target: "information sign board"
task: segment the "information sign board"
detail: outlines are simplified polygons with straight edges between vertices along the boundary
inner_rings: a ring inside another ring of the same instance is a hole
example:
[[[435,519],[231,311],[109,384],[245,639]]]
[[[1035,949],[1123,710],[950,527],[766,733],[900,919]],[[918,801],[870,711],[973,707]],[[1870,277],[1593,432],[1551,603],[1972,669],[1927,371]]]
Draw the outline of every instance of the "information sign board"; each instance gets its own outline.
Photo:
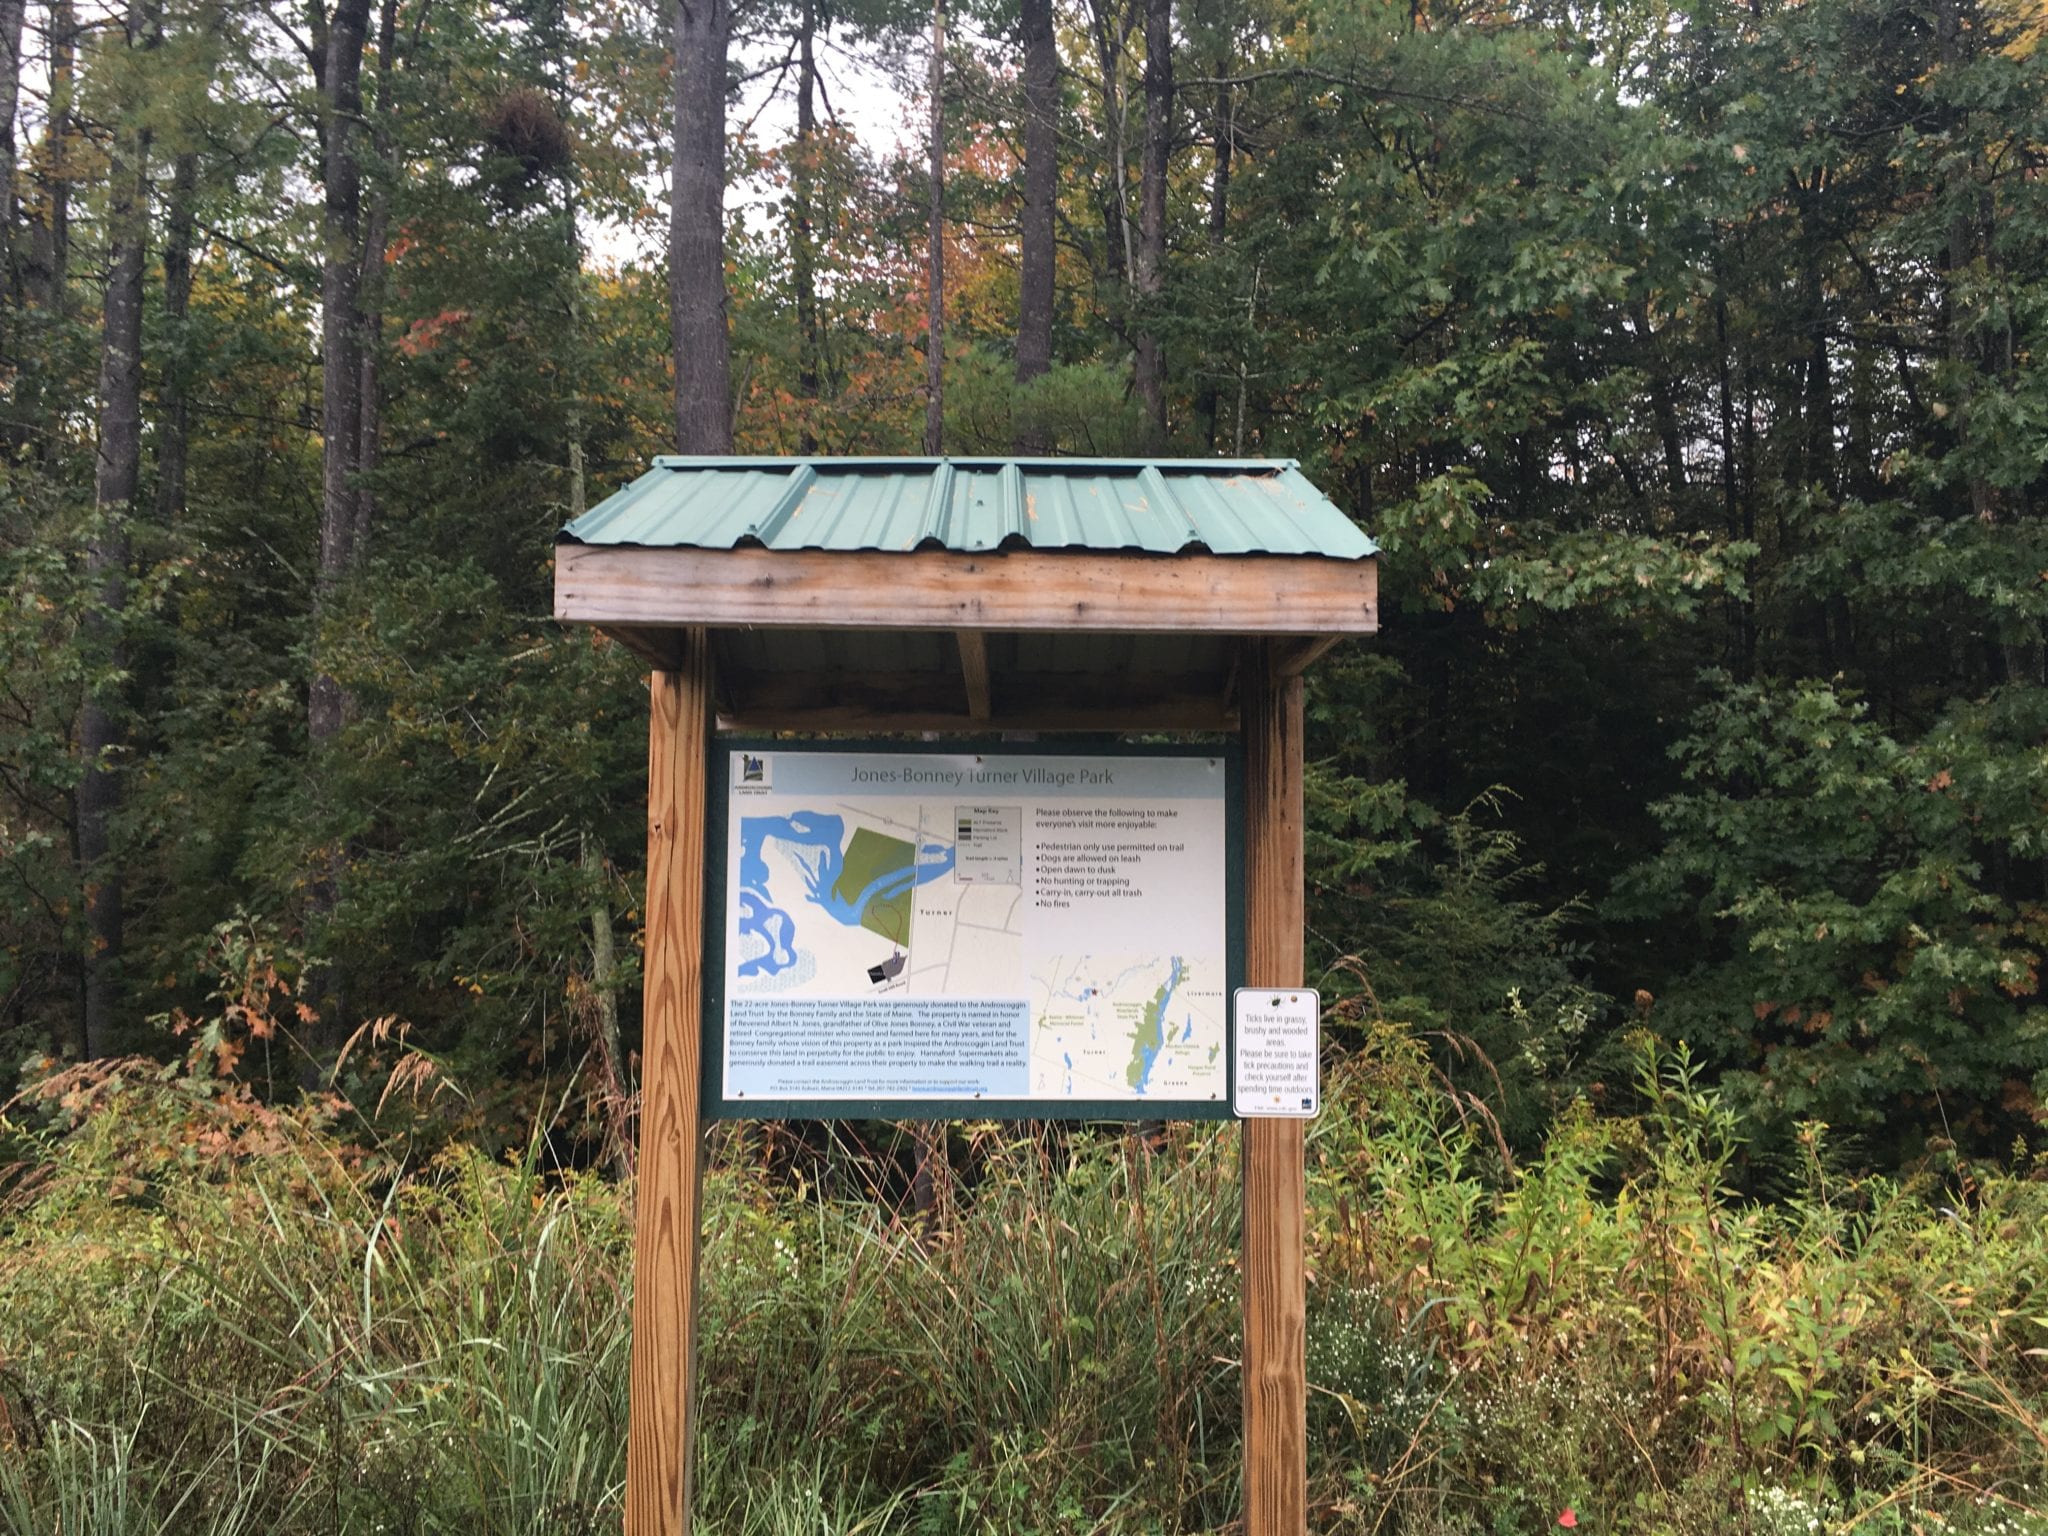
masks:
[[[1242,821],[1235,747],[1078,749],[1069,746],[810,743],[717,738],[713,745],[704,1066],[705,1113],[722,1117],[1226,1118],[1230,1112],[1229,1006],[1242,955]]]
[[[1314,990],[1302,988],[1270,989],[1240,988],[1233,995],[1233,1109],[1240,1118],[1314,1118],[1320,1109],[1320,995]]]

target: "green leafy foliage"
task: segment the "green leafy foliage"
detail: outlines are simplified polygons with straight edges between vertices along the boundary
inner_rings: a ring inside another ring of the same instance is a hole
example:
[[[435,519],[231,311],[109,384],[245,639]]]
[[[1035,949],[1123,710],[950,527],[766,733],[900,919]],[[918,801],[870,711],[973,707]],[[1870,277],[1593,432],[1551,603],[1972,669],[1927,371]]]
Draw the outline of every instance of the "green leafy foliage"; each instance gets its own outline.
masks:
[[[2040,734],[2040,690],[2000,691],[1980,705],[1959,708],[1910,746],[1873,723],[1866,705],[1819,684],[1781,688],[1729,684],[1677,747],[1687,786],[1654,808],[1668,836],[1663,852],[1624,882],[1624,909],[1655,915],[1699,943],[1699,983],[1669,1009],[1668,1026],[1713,1049],[1764,1113],[1867,1130],[1949,1116],[1974,1137],[2027,1125],[2048,1085],[2048,1013],[2039,996],[2044,910],[2001,894],[2010,863],[2040,856],[2042,767],[2014,750]]]
[[[2039,1135],[2043,1063],[2035,978],[2044,905],[2042,443],[2048,57],[2027,14],[1973,2],[1516,9],[1191,1],[1177,9],[1161,291],[1136,283],[1145,44],[1133,8],[1062,9],[1054,367],[1014,383],[1022,94],[997,45],[1017,19],[999,6],[958,16],[945,99],[945,439],[955,452],[1003,452],[1023,434],[1062,452],[1291,455],[1380,540],[1384,635],[1326,658],[1310,677],[1312,952],[1340,995],[1376,995],[1437,1033],[1441,1066],[1524,1149],[1641,1025],[1695,1045],[1758,1120],[1757,1169],[1783,1164],[1799,1117],[1837,1121],[1875,1163]],[[639,472],[672,430],[659,186],[669,155],[665,21],[633,8],[396,4],[388,59],[378,12],[365,73],[364,206],[384,232],[365,290],[377,462],[359,476],[366,554],[315,612],[321,470],[316,95],[300,37],[260,8],[169,4],[148,47],[80,46],[67,122],[24,106],[14,282],[0,298],[6,497],[0,500],[0,1035],[14,1052],[76,1053],[90,890],[124,890],[118,1037],[169,1057],[184,1048],[149,1021],[212,1016],[219,929],[241,913],[305,967],[324,1045],[265,1089],[316,1081],[350,1033],[376,1023],[507,1085],[460,1123],[495,1143],[599,1040],[629,1092],[641,760],[636,661],[549,630],[552,531]],[[912,65],[923,13],[866,5],[756,8],[743,20],[727,236],[736,438],[744,451],[905,452],[920,441],[926,345],[919,151],[845,111],[833,71]],[[190,302],[154,264],[146,285],[144,486],[135,507],[89,515],[107,157],[114,130],[149,132],[153,264],[190,214]],[[121,728],[109,855],[79,865],[76,720],[87,693]],[[304,721],[314,655],[351,699],[341,744],[314,753]],[[121,612],[101,616],[87,562],[118,521],[129,545]],[[1130,360],[1142,334],[1166,357],[1167,440],[1139,406]],[[807,137],[786,113],[801,31],[824,64]],[[51,222],[61,190],[73,230],[60,273]],[[182,441],[184,496],[155,496]]]

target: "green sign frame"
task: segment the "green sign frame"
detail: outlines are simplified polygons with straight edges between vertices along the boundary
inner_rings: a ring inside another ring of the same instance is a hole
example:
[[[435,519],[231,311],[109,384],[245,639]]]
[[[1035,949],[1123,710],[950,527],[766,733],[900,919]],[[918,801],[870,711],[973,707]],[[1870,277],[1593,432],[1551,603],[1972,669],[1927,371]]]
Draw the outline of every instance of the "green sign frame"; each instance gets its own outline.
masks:
[[[939,1121],[968,1119],[1109,1121],[1232,1120],[1234,1045],[1231,1000],[1245,981],[1245,816],[1244,755],[1241,743],[1128,745],[1100,735],[1021,744],[974,737],[908,741],[898,738],[788,740],[776,737],[711,735],[707,757],[702,1025],[700,1049],[700,1111],[707,1120],[828,1120],[883,1119]],[[1219,1099],[1056,1100],[1020,1099],[727,1099],[724,1092],[725,974],[732,759],[738,751],[841,754],[886,753],[896,756],[1045,756],[1112,759],[1173,758],[1219,761],[1224,769],[1225,982],[1223,991],[1225,1083]]]

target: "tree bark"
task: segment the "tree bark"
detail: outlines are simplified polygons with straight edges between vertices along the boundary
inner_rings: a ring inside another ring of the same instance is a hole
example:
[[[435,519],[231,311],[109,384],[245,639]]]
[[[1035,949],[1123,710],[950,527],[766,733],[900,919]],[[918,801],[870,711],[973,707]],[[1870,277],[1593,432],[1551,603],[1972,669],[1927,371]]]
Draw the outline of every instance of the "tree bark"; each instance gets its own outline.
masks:
[[[39,214],[30,228],[31,244],[26,290],[38,307],[57,314],[68,310],[70,146],[74,127],[76,13],[72,0],[52,0],[48,7],[48,111],[41,149],[37,156],[37,178],[42,184]]]
[[[1977,254],[1974,223],[1965,198],[1952,188],[1940,298],[1940,328],[1956,385],[1962,385],[1975,370],[1964,291]],[[1963,36],[1960,0],[1935,6],[1935,28],[1940,60],[1945,71],[1960,70],[1968,60]],[[1951,397],[1950,439],[1957,447],[1966,443],[1970,404],[1966,386]],[[1941,169],[1951,182],[1968,182],[1973,169],[1966,152],[1951,156]],[[1973,511],[1981,520],[1990,521],[1987,489],[1973,476],[1968,486]],[[1967,116],[1957,110],[1946,125],[1952,139],[1967,139]]]
[[[1952,431],[1954,445],[1965,451],[1985,438],[1974,401],[1978,391],[2011,390],[2016,352],[2011,314],[1987,313],[1987,300],[1973,300],[1968,289],[1980,284],[1987,294],[1997,294],[2001,253],[1999,217],[1992,184],[1998,178],[1975,143],[1974,110],[1960,102],[1953,109],[1953,139],[1961,146],[1944,167],[1952,208],[1949,216],[1942,307],[1955,386]],[[2048,678],[2048,638],[2040,621],[2020,611],[2004,616],[1998,626],[1990,674],[2000,681],[2038,683]],[[1943,68],[1958,71],[1976,58],[1983,43],[1965,0],[1952,0],[1936,8],[1936,34]],[[1967,477],[1970,512],[1986,528],[2011,522],[2029,510],[2026,492],[2007,491],[1974,467]],[[1997,298],[1988,303],[2006,310]]]
[[[1025,104],[1024,143],[1024,198],[1020,230],[1020,294],[1015,381],[1022,386],[1050,371],[1052,354],[1052,329],[1055,298],[1055,208],[1058,192],[1057,137],[1058,89],[1058,56],[1051,0],[1022,0],[1023,78]],[[1024,414],[1017,418],[1012,444],[1018,454],[1045,454],[1052,446],[1043,427]]]
[[[1801,452],[1795,479],[1796,489],[1812,485],[1833,489],[1834,396],[1828,346],[1828,313],[1826,293],[1820,265],[1820,249],[1829,238],[1822,201],[1827,191],[1825,167],[1814,170],[1810,186],[1791,177],[1791,189],[1799,214],[1801,249],[1799,281],[1799,322],[1805,332],[1806,354],[1800,365],[1803,379]]]
[[[16,153],[14,131],[18,111],[21,69],[21,46],[26,0],[0,0],[0,304],[10,301],[15,290],[13,236],[15,216]],[[0,331],[0,341],[4,341],[4,331]]]
[[[363,235],[359,285],[359,384],[356,481],[350,549],[351,564],[359,565],[367,559],[370,532],[376,516],[376,494],[372,478],[380,463],[381,419],[380,379],[384,269],[390,211],[391,111],[391,77],[395,67],[396,0],[383,0],[380,10],[376,65],[377,101],[372,136],[378,167]]]
[[[792,265],[799,344],[798,391],[801,414],[798,439],[798,453],[808,456],[817,451],[816,424],[821,388],[821,344],[816,283],[815,214],[817,157],[815,100],[818,86],[815,53],[816,13],[810,0],[804,0],[799,17],[797,117],[795,155],[791,181]]]
[[[1647,382],[1653,416],[1657,424],[1662,451],[1665,487],[1674,499],[1681,496],[1686,489],[1682,436],[1677,415],[1672,372],[1668,360],[1662,356],[1664,338],[1653,329],[1647,299],[1637,302],[1631,318],[1637,341],[1648,365]]]
[[[157,471],[156,520],[160,527],[172,527],[185,513],[192,387],[196,371],[188,330],[200,171],[199,151],[188,148],[176,154],[166,208],[162,261],[166,342],[159,389],[161,407],[154,447]],[[203,26],[208,39],[219,39],[227,23],[226,0],[217,0],[203,12]],[[195,135],[197,124],[188,126],[187,135]]]
[[[1163,349],[1158,334],[1158,305],[1162,289],[1165,248],[1166,188],[1174,92],[1172,62],[1171,0],[1145,0],[1145,132],[1141,165],[1140,227],[1135,280],[1140,315],[1136,343],[1136,388],[1153,436],[1163,443],[1166,436],[1166,416]]]
[[[349,706],[345,691],[324,665],[321,629],[336,593],[354,564],[359,505],[356,477],[360,467],[362,381],[361,290],[361,172],[355,149],[362,112],[360,80],[370,0],[338,0],[326,17],[318,70],[324,190],[322,272],[322,503],[312,619],[313,676],[308,703],[309,743],[316,756],[342,730]],[[307,1089],[318,1086],[328,1054],[338,1046],[347,1006],[342,972],[332,967],[313,976],[310,1002],[320,1016],[310,1029],[299,1081]],[[336,851],[314,872],[308,903],[315,918],[334,910],[345,859]]]
[[[1101,110],[1106,142],[1104,148],[1108,171],[1101,207],[1105,233],[1105,277],[1120,300],[1128,300],[1126,289],[1134,263],[1132,228],[1128,204],[1128,103],[1122,84],[1122,59],[1138,15],[1136,0],[1090,0],[1091,28],[1097,56]],[[1124,305],[1120,304],[1111,322],[1125,338],[1130,334]]]
[[[343,689],[320,663],[319,629],[335,591],[352,566],[357,515],[356,475],[359,467],[361,423],[361,319],[358,306],[361,277],[361,173],[354,149],[361,110],[360,76],[370,0],[337,0],[328,22],[322,84],[323,171],[324,185],[322,297],[323,475],[319,555],[314,604],[314,676],[309,704],[309,734],[316,749],[341,731],[345,712]]]
[[[1216,89],[1212,115],[1213,156],[1207,227],[1208,256],[1212,263],[1220,258],[1225,243],[1234,142],[1234,99],[1231,87],[1219,84]],[[1215,450],[1220,400],[1220,384],[1213,372],[1205,374],[1198,392],[1196,413],[1205,448],[1211,452]],[[1219,81],[1230,74],[1229,57],[1219,57],[1214,70]]]
[[[678,448],[684,454],[728,454],[732,447],[732,409],[723,240],[723,200],[725,165],[725,113],[730,16],[728,0],[678,0],[674,32],[674,161],[669,252],[672,344]]]
[[[164,312],[169,341],[161,386],[162,413],[155,444],[157,475],[156,514],[159,525],[170,527],[182,517],[186,503],[186,476],[188,460],[192,361],[186,333],[192,284],[192,253],[196,229],[196,202],[199,166],[197,153],[186,151],[176,155],[167,209],[162,260],[164,279]]]
[[[1714,305],[1721,483],[1725,530],[1730,541],[1746,538],[1739,486],[1733,379],[1726,294],[1717,293]],[[1743,597],[1732,599],[1734,624],[1733,647],[1737,676],[1747,681],[1753,667],[1755,636],[1748,587]],[[1723,280],[1717,272],[1716,287],[1720,289]]]
[[[943,295],[944,277],[943,227],[944,120],[942,95],[945,24],[945,0],[933,0],[932,49],[928,79],[930,98],[929,166],[927,396],[923,452],[934,457],[941,452],[943,441],[943,347],[944,325]]]
[[[83,621],[91,652],[116,674],[126,665],[119,618],[127,598],[128,526],[137,490],[141,452],[141,342],[148,189],[146,131],[123,126],[115,134],[109,162],[108,267],[97,396],[99,409],[94,491],[96,526],[86,560],[95,602]],[[85,890],[86,944],[81,1045],[88,1060],[112,1054],[116,1029],[124,938],[124,884],[111,830],[123,797],[117,759],[126,744],[124,720],[110,697],[118,683],[87,690],[77,728],[84,769],[76,794],[76,841]],[[133,0],[125,21],[128,47],[139,47],[148,22],[141,0]]]

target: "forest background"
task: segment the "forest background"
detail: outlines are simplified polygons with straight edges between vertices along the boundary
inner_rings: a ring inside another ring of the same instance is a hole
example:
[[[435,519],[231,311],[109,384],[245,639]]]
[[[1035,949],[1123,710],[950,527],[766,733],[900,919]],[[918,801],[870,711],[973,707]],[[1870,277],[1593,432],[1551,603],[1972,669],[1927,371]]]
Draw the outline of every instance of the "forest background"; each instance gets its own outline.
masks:
[[[1309,691],[1309,971],[1333,1002],[1331,1070],[1356,1091],[1317,1143],[1324,1423],[1316,1483],[1327,1528],[1522,1529],[1597,1495],[1666,1522],[1773,1506],[1789,1521],[2039,1509],[2048,1014],[2039,981],[2048,921],[2048,384],[2035,354],[2048,318],[2048,15],[2022,0],[1444,7],[1327,0],[991,0],[941,14],[889,0],[597,3],[0,0],[0,1075],[10,1173],[0,1227],[0,1447],[32,1448],[11,1507],[26,1530],[114,1463],[159,1469],[137,1510],[321,1507],[318,1529],[438,1528],[425,1438],[387,1483],[343,1464],[396,1423],[339,1409],[316,1446],[266,1429],[304,1330],[135,1361],[138,1253],[242,1239],[257,1211],[306,1273],[187,1251],[161,1278],[248,1285],[280,1316],[352,1294],[317,1234],[356,1233],[363,1324],[308,1357],[373,1381],[458,1356],[465,1263],[540,1266],[537,1232],[593,1231],[571,1264],[592,1351],[625,1268],[605,1225],[630,1181],[646,683],[630,655],[547,619],[553,530],[666,452],[1290,456],[1382,543],[1384,635],[1319,664]],[[762,1247],[759,1304],[794,1382],[850,1379],[829,1274],[902,1333],[909,1273],[995,1262],[1017,1229],[1156,1205],[1142,1262],[1194,1299],[1223,1283],[1196,1235],[1229,1245],[1217,1143],[957,1128],[943,1145],[864,1126],[725,1143],[727,1217]],[[875,1408],[859,1452],[777,1492],[970,1530],[1005,1498],[1050,1529],[1211,1527],[1230,1503],[1227,1319],[1091,1352],[1074,1331],[1121,1283],[1108,1269],[1019,1360],[1020,1403]],[[1479,1381],[1505,1413],[1609,1380],[1586,1366],[1608,1322],[1613,1390],[1658,1399],[1575,1424],[1585,1465],[1522,1428],[1480,1433]],[[371,1315],[387,1201],[450,1202],[418,1224],[414,1335]],[[588,1487],[533,1493],[615,1520],[610,1400],[595,1399]],[[1835,1334],[1859,1285],[1891,1310],[1924,1293],[1927,1338]],[[168,1363],[243,1351],[254,1374],[201,1410]],[[735,1355],[739,1422],[783,1434],[767,1376]],[[1139,1377],[1159,1440],[1133,1445],[1130,1404],[1062,1396]],[[973,1356],[976,1315],[916,1324],[936,1363]],[[1939,1275],[1912,1260],[1977,1222],[1992,1235]],[[785,1316],[769,1282],[800,1248],[809,1301]],[[603,1385],[607,1369],[558,1339],[539,1355]],[[494,1462],[458,1518],[523,1484]]]

